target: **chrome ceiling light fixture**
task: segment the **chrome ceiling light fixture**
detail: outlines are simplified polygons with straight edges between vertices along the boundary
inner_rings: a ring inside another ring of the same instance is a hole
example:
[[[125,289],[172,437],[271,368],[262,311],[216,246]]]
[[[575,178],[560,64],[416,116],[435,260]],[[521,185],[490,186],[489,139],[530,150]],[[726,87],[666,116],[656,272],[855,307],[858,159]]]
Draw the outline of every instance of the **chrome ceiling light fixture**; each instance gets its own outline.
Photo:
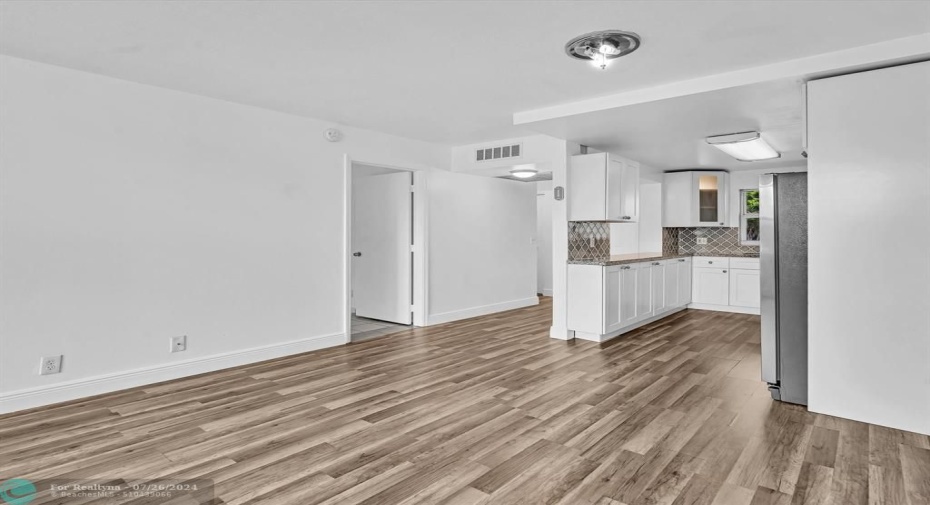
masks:
[[[761,136],[759,132],[753,131],[707,137],[706,142],[738,160],[746,162],[751,161],[759,161],[780,158],[780,153],[770,146]]]
[[[624,56],[636,50],[641,44],[641,39],[636,33],[617,30],[606,30],[584,34],[569,41],[565,46],[565,52],[573,58],[592,61],[594,65],[602,69],[606,69],[610,60]]]

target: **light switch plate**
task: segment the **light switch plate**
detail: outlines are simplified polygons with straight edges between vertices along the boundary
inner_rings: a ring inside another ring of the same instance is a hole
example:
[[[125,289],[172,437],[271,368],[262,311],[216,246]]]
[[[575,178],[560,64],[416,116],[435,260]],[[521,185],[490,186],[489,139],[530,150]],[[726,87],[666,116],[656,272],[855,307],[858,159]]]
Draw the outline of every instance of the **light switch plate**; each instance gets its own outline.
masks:
[[[699,245],[706,245],[708,241],[709,240],[705,237],[700,237],[696,238],[696,243]]]

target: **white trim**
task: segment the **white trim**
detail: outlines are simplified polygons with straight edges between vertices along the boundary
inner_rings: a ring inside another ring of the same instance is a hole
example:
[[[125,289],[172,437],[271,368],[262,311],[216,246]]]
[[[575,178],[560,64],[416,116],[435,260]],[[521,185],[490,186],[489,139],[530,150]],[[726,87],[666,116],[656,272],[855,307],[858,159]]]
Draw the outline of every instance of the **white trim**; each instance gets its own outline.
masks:
[[[538,305],[539,301],[538,297],[534,296],[532,297],[493,304],[436,314],[430,314],[428,321],[428,325],[440,324],[465,319],[486,315],[499,312],[521,308]]]
[[[607,334],[601,335],[575,331],[575,338],[596,342],[604,342],[612,339],[653,322],[663,319],[671,315],[686,309],[689,307],[682,306],[665,312],[660,314]]]
[[[697,303],[691,303],[686,307],[690,309],[705,310],[723,312],[760,315],[760,309],[751,307],[742,307],[725,305],[721,305]]]
[[[413,245],[411,249],[413,253],[413,303],[411,307],[413,325],[420,327],[428,325],[428,247],[428,203],[427,199],[428,191],[427,173],[423,170],[352,159],[345,153],[343,170],[344,196],[345,206],[343,210],[343,265],[344,277],[343,281],[344,309],[345,315],[343,327],[346,343],[351,342],[351,319],[352,311],[351,288],[351,266],[352,170],[353,163],[412,173],[413,181],[412,189],[413,195]]]
[[[80,379],[0,394],[0,413],[8,413],[87,397],[166,381],[287,356],[340,345],[345,342],[345,334],[337,334],[318,336],[289,342],[239,350],[176,362]]]
[[[549,296],[549,297],[553,296],[553,289],[551,288],[544,288],[542,291],[543,296]]]

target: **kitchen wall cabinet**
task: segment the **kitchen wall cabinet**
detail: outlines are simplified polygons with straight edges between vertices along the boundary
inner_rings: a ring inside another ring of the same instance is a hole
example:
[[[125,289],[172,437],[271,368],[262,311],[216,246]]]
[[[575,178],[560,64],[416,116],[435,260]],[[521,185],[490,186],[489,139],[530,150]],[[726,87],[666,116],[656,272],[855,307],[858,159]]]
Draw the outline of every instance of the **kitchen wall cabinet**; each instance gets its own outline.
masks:
[[[569,221],[591,221],[634,222],[638,221],[639,207],[639,163],[606,153],[589,154],[572,156],[568,174],[567,192]]]
[[[663,177],[663,227],[721,227],[728,225],[728,173],[721,171],[686,171],[665,173]]]

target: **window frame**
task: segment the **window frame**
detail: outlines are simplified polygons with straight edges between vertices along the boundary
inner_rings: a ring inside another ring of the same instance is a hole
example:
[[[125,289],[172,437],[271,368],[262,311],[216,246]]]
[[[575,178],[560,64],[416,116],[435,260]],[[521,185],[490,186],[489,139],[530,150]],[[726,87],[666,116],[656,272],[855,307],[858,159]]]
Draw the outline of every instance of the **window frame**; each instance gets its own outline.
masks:
[[[746,235],[748,231],[748,219],[754,218],[759,219],[759,212],[751,213],[747,212],[747,192],[759,192],[759,188],[745,188],[739,190],[740,200],[740,224],[739,233],[740,245],[749,246],[756,246],[760,245],[760,240],[747,240]]]

